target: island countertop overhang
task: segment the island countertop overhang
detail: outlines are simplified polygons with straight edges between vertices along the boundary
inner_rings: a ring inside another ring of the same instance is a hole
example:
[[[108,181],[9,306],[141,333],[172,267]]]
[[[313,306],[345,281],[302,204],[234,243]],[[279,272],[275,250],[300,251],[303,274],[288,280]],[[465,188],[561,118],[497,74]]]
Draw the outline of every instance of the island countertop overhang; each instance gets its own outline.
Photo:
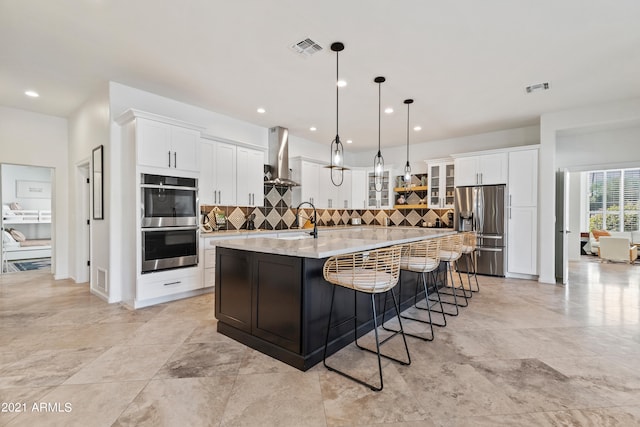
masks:
[[[342,254],[370,250],[400,244],[405,244],[426,239],[440,237],[457,233],[451,229],[435,229],[412,227],[372,227],[362,226],[320,230],[317,239],[309,238],[256,237],[251,239],[221,240],[216,242],[216,246],[247,251],[298,257],[320,259]],[[299,232],[301,237],[305,231],[301,230]]]

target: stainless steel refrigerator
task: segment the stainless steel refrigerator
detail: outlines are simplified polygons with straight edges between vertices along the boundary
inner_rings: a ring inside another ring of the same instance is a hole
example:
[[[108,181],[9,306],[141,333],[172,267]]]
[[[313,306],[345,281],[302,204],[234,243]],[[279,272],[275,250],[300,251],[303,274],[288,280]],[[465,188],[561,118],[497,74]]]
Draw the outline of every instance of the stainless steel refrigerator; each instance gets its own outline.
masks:
[[[504,276],[506,264],[506,234],[507,226],[505,213],[506,209],[506,185],[488,185],[481,186],[457,187],[455,195],[454,228],[459,231],[476,231],[477,235],[477,274]],[[466,272],[467,264],[464,260],[460,260],[459,269]]]

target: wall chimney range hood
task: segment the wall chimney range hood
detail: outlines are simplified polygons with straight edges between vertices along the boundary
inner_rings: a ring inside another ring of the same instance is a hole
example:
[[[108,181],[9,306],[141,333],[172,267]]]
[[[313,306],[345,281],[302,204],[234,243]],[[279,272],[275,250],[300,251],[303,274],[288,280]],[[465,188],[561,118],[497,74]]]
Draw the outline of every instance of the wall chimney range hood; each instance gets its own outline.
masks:
[[[268,163],[271,169],[272,176],[270,180],[264,182],[267,184],[272,184],[286,186],[299,186],[299,184],[289,179],[289,169],[288,162],[289,158],[288,151],[288,129],[278,126],[269,129],[268,142]]]

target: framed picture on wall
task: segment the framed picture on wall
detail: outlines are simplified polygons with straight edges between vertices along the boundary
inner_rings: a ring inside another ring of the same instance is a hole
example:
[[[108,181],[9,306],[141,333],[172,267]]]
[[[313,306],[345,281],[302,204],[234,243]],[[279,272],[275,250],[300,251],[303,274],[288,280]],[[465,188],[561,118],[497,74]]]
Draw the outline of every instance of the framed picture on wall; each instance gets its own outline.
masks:
[[[51,182],[39,181],[16,180],[16,198],[42,198],[51,199]]]
[[[93,220],[100,220],[104,219],[104,197],[103,192],[104,186],[103,179],[104,181],[103,166],[103,144],[93,149],[92,154],[92,173],[93,181],[92,179]]]

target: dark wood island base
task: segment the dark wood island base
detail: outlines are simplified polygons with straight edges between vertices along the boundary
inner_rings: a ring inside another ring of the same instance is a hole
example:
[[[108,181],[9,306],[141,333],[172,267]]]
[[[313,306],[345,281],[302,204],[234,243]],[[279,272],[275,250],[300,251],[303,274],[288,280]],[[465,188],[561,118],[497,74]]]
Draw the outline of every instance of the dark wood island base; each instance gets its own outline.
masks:
[[[301,370],[305,371],[322,360],[332,287],[322,276],[322,269],[326,259],[296,257],[226,248],[220,247],[216,255],[215,315],[218,320],[217,331],[239,342]],[[358,318],[368,320],[358,322],[357,332],[359,337],[373,329],[371,306],[369,297],[345,288],[337,287],[333,318],[337,327],[331,331],[332,337],[328,347],[328,354],[332,354],[352,342],[354,338],[354,321],[348,321],[354,314],[354,303],[358,304]],[[413,305],[418,275],[412,272],[402,271],[400,276],[401,290],[400,300],[401,311]],[[390,320],[395,313],[389,298],[386,314]],[[441,263],[437,281],[446,281],[446,276]],[[379,301],[379,321],[382,321],[383,297]],[[418,293],[418,298],[424,297],[424,291]]]

